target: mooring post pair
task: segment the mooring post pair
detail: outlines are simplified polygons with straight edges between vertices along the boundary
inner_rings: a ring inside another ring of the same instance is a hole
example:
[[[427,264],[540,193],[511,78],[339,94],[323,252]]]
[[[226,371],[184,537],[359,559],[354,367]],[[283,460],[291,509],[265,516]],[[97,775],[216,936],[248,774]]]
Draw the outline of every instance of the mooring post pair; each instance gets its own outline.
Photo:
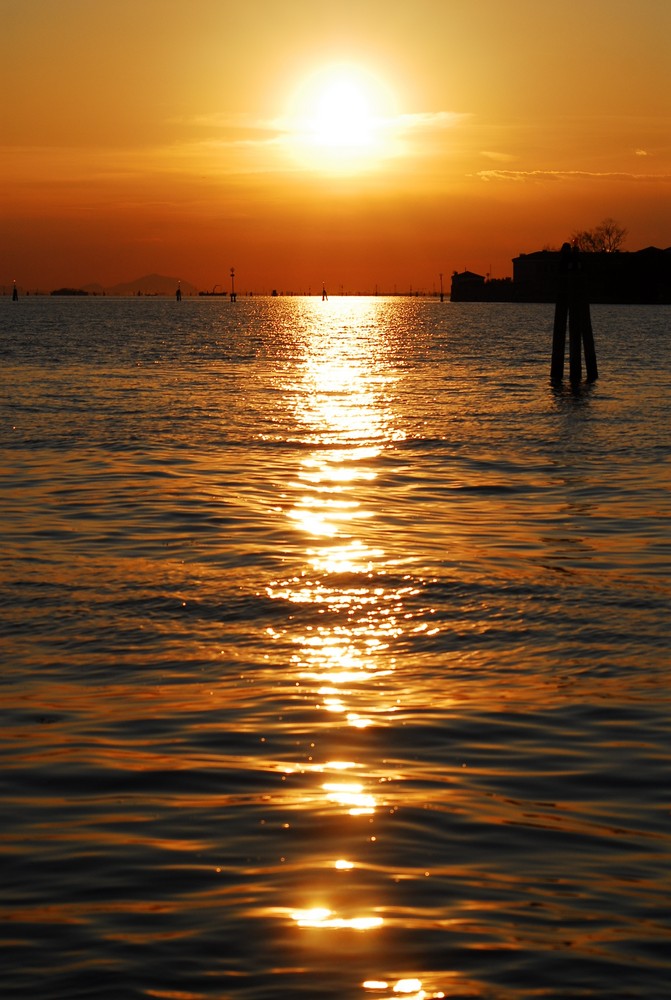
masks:
[[[559,282],[554,320],[551,371],[551,382],[559,382],[563,380],[567,318],[569,333],[569,364],[570,382],[579,383],[582,377],[582,354],[584,350],[587,381],[598,379],[598,374],[589,303],[587,295],[579,250],[565,243],[560,251]]]

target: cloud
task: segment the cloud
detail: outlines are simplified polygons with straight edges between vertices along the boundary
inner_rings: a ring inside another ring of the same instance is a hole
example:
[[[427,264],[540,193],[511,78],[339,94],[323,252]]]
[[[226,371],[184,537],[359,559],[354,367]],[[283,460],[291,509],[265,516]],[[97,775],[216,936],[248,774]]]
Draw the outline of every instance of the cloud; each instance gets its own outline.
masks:
[[[181,126],[182,136],[172,147],[173,155],[168,163],[173,167],[191,160],[202,165],[199,169],[206,170],[205,164],[209,163],[221,174],[263,174],[277,170],[294,172],[298,171],[334,169],[334,163],[340,172],[346,172],[348,148],[341,159],[332,154],[328,163],[324,159],[330,148],[324,150],[319,123],[308,115],[290,114],[268,117],[241,114],[213,113],[172,120],[174,125]],[[356,159],[354,150],[351,161],[359,173],[368,165],[372,169],[395,160],[435,155],[445,145],[451,132],[463,122],[471,118],[470,114],[447,111],[428,111],[391,115],[370,115],[368,141],[362,158]],[[507,159],[505,154],[499,154],[500,163]]]
[[[172,118],[170,124],[207,130],[212,134],[216,134],[216,143],[235,146],[244,145],[261,145],[275,141],[288,130],[288,123],[281,119],[268,119],[221,113],[206,114],[185,118]]]
[[[501,152],[483,150],[480,154],[484,157],[499,162],[512,162],[515,158],[513,155]]]
[[[635,150],[635,155],[641,157],[647,157],[649,154],[646,150],[639,148]]]
[[[560,181],[583,180],[606,181],[659,182],[671,182],[671,174],[639,174],[623,172],[596,172],[572,170],[535,170],[529,171],[496,169],[478,171],[474,176],[486,182],[501,180],[514,182],[541,181]]]
[[[280,116],[268,119],[221,113],[195,116],[185,119],[171,118],[172,123],[213,130],[220,133],[219,139],[236,144],[243,142],[260,143],[275,140],[284,134],[292,134],[305,128],[306,123],[303,119],[287,116]],[[435,132],[450,129],[469,118],[471,114],[445,111],[400,114],[395,116],[380,116],[374,119],[377,126],[384,130],[400,132],[411,131]],[[488,154],[494,157],[498,154]]]
[[[471,117],[471,114],[443,111],[436,112],[422,112],[403,114],[384,120],[389,127],[401,130],[412,130],[433,131],[449,129]]]

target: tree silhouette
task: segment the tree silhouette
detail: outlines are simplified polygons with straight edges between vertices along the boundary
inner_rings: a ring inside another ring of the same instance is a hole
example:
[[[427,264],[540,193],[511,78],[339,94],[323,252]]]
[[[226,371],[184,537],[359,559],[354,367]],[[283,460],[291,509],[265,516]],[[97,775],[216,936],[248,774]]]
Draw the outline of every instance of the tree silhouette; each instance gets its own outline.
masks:
[[[620,250],[628,234],[627,229],[619,225],[615,219],[609,217],[605,219],[598,225],[594,229],[574,232],[571,238],[571,244],[582,251],[591,252],[612,252]]]

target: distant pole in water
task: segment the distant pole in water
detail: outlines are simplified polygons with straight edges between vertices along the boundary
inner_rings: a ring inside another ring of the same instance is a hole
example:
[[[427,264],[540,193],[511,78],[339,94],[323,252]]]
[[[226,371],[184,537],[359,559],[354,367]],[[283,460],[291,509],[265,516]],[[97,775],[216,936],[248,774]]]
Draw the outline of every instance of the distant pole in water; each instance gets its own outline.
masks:
[[[14,281],[13,285],[12,298],[13,302],[18,300],[18,290],[16,285],[16,281]]]
[[[234,267],[230,267],[231,286],[230,301],[235,303],[237,295],[235,291],[235,287],[234,283],[235,279],[235,271]]]
[[[551,382],[557,383],[563,380],[567,321],[569,333],[569,360],[570,382],[575,383],[580,382],[582,375],[582,352],[584,348],[587,380],[591,382],[598,378],[598,374],[589,303],[587,297],[579,251],[566,242],[560,251],[559,282],[554,318],[551,369]]]
[[[443,280],[443,273],[441,272],[439,276],[440,278],[440,301],[442,302],[444,301]]]
[[[178,282],[178,286],[176,292],[176,301],[181,301],[182,297],[181,286],[181,282]]]

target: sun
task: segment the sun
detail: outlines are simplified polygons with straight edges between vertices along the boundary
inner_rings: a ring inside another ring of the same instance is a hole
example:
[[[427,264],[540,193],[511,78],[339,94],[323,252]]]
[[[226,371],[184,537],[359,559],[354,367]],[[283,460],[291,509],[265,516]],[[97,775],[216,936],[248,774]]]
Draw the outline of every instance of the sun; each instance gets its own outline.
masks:
[[[315,108],[315,113],[312,123],[313,137],[316,144],[334,149],[359,149],[372,146],[375,136],[376,124],[368,96],[357,82],[346,77],[332,80],[318,97]]]
[[[309,76],[297,89],[291,101],[289,123],[290,144],[293,153],[305,167],[323,172],[342,173],[361,172],[375,168],[391,151],[388,136],[394,98],[389,88],[370,72],[344,64],[321,69]]]

